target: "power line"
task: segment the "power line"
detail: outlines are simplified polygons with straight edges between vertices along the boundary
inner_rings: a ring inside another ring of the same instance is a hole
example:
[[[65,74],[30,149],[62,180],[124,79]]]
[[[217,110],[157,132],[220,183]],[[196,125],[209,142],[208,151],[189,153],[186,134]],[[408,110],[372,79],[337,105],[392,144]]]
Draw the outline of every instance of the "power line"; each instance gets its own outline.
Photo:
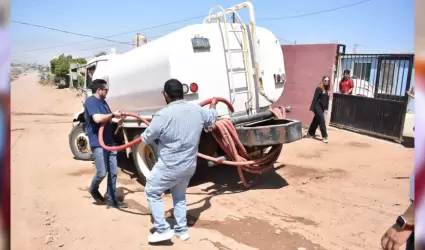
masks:
[[[99,46],[87,48],[75,50],[75,52],[85,51],[90,50],[94,50],[103,48],[112,46],[113,45],[115,44],[104,44]],[[13,60],[18,60],[18,61],[30,59],[35,58],[37,58],[38,57],[34,55],[32,56],[26,56],[18,58],[13,58]],[[280,41],[283,41],[292,44],[294,44],[294,41],[292,41],[285,39],[277,37]],[[154,39],[159,38],[163,36],[164,36],[164,34],[162,35],[150,37],[150,39]],[[169,32],[175,31],[177,29],[172,29],[174,30],[170,30]]]
[[[99,49],[112,46],[122,42],[119,41],[118,40],[117,43],[113,43],[104,44],[99,46],[87,48],[79,49],[73,51],[75,52],[91,50]],[[13,60],[24,60],[28,59],[37,58],[37,55],[33,55],[29,56],[25,55],[17,55],[18,57],[19,58],[13,57]],[[149,40],[154,40],[163,36],[167,34],[170,32],[176,31],[178,29],[171,29],[166,31],[168,33],[149,37]],[[125,41],[121,41],[123,42]]]
[[[74,32],[54,28],[41,25],[33,24],[19,21],[11,20],[9,21],[15,23],[16,23],[24,25],[46,29],[63,33],[69,34],[86,37],[94,38],[97,40],[103,40],[111,42],[118,43],[117,41],[112,40],[105,38],[88,35]],[[131,43],[123,42],[118,42],[121,43],[126,44],[130,44],[131,46]]]
[[[368,2],[372,1],[370,0],[365,0],[351,4],[333,8],[319,11],[303,14],[291,16],[281,17],[262,18],[258,19],[261,20],[280,20],[296,18],[314,15],[320,14],[324,13],[338,10],[351,7],[362,4]]]
[[[108,47],[112,47],[110,46],[114,44],[105,44],[100,46],[88,48],[77,50],[73,51],[76,52],[91,50],[95,50],[104,49]],[[32,55],[32,56],[16,58],[12,58],[12,60],[19,61],[31,59],[35,59],[39,56],[35,55]],[[75,56],[74,54],[74,57],[78,57],[80,56]]]
[[[75,52],[85,51],[90,50],[95,50],[104,48],[109,47],[114,45],[115,44],[107,43],[109,44],[104,44],[99,46],[87,48],[75,50]],[[32,56],[26,56],[18,58],[13,58],[13,60],[19,60],[17,61],[31,59],[33,58],[37,58],[38,57],[34,55]],[[154,39],[159,38],[165,35],[166,34],[161,34],[163,35],[154,36],[150,37],[150,39]],[[167,31],[170,32],[177,30],[178,29],[173,29],[171,30]],[[83,58],[86,58],[91,56],[87,56]],[[122,43],[120,42],[118,41],[118,43]]]
[[[171,22],[153,26],[141,29],[120,33],[104,37],[100,37],[83,34],[50,27],[24,22],[19,21],[11,20],[11,22],[29,26],[47,29],[54,31],[70,34],[87,37],[94,38],[94,39],[83,41],[48,47],[31,50],[21,52],[23,53],[51,49],[66,46],[88,42],[98,40],[103,40],[108,41],[114,43],[119,43],[123,44],[132,45],[131,43],[125,42],[120,42],[108,39],[107,38],[119,36],[147,30],[153,29],[170,25],[180,23],[197,19],[204,17],[204,15],[201,16],[193,17],[181,20]],[[372,0],[364,0],[362,1],[351,4],[333,8],[314,12],[303,14],[291,16],[270,18],[259,18],[259,20],[281,20],[301,17],[320,14],[350,7],[365,3]],[[279,39],[286,41],[290,41],[283,39]]]
[[[277,37],[280,41],[282,41],[292,44],[296,44],[294,43],[296,42],[285,39]]]
[[[161,24],[144,28],[116,34],[104,37],[100,40],[105,40],[105,39],[118,36],[125,35],[137,32],[149,30],[167,26],[180,23],[189,21],[197,19],[204,17],[205,16],[199,16],[195,17],[179,20]],[[51,49],[61,47],[72,45],[89,42],[99,40],[98,38],[83,34],[79,34],[83,36],[95,38],[96,39],[93,39],[82,41],[65,44],[60,45],[41,48],[30,50],[24,51],[20,53],[23,53]],[[35,25],[27,23],[15,21],[11,20],[11,22],[19,23],[20,24],[38,27],[42,28],[46,28],[52,30],[59,31],[67,33],[70,33],[66,31],[39,25]],[[111,40],[107,40],[109,41],[114,42],[116,41]]]

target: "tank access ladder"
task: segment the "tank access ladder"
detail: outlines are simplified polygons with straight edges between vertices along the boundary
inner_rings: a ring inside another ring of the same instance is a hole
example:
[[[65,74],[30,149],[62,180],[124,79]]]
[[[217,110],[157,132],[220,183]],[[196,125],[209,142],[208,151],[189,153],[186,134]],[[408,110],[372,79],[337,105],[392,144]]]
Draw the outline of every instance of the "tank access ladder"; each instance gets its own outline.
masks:
[[[236,95],[243,94],[247,94],[248,100],[247,104],[248,104],[247,110],[248,114],[252,114],[253,109],[252,106],[252,78],[253,74],[252,69],[252,65],[250,60],[251,56],[250,46],[248,38],[248,31],[245,25],[237,12],[240,8],[247,7],[243,3],[224,10],[220,5],[213,6],[210,11],[208,16],[204,19],[204,23],[211,23],[211,19],[216,19],[218,24],[220,25],[220,17],[223,17],[223,21],[225,41],[225,49],[226,59],[228,66],[228,77],[232,90],[231,97],[232,105],[235,101]],[[236,91],[233,75],[243,73],[245,74],[246,84],[247,90],[243,91]],[[230,44],[229,33],[233,33],[238,39],[237,33],[240,33],[242,38],[241,49],[231,49]],[[243,68],[235,69],[232,65],[232,54],[236,53],[242,53],[243,63]],[[228,24],[226,15],[230,14],[230,13],[234,14],[239,22],[240,29],[234,28],[233,23],[230,23],[231,29],[228,29]],[[214,14],[211,12],[218,7],[221,11]]]

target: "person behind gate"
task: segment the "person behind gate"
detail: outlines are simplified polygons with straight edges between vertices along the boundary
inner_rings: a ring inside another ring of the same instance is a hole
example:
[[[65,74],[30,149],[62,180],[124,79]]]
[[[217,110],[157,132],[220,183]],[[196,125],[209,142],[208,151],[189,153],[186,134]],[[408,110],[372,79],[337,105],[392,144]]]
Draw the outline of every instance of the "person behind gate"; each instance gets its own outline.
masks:
[[[319,85],[316,89],[311,104],[310,109],[314,114],[314,116],[310,126],[306,137],[314,137],[318,126],[320,127],[321,134],[322,136],[322,140],[324,143],[328,143],[328,136],[327,132],[325,119],[324,114],[325,110],[328,110],[329,98],[330,82],[330,78],[327,76],[323,76],[321,81]]]
[[[163,93],[167,106],[161,110],[154,114],[153,118],[149,126],[141,135],[142,142],[149,145],[154,145],[157,141],[158,151],[158,159],[149,175],[146,179],[146,186],[145,190],[146,196],[153,219],[156,231],[147,238],[149,243],[159,242],[171,239],[174,235],[183,240],[189,239],[186,216],[186,192],[189,182],[195,171],[196,167],[198,148],[202,131],[207,128],[211,127],[215,122],[217,118],[216,101],[211,102],[209,111],[196,104],[187,103],[184,99],[183,86],[179,80],[171,79],[165,83]],[[173,213],[176,223],[172,231],[169,225],[165,218],[164,209],[161,195],[170,188],[172,194],[174,209]]]
[[[351,95],[353,94],[354,84],[353,80],[354,79],[350,78],[350,71],[349,69],[345,69],[343,73],[343,78],[339,83],[339,89],[341,94],[347,94]]]

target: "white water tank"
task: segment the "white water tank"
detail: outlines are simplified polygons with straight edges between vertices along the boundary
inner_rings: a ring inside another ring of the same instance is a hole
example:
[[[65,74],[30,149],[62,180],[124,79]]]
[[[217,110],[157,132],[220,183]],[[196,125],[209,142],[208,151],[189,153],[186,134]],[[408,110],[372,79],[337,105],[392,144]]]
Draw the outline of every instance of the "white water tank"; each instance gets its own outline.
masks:
[[[112,57],[107,61],[99,62],[93,78],[102,78],[107,73],[109,81],[109,92],[107,98],[108,103],[112,110],[136,111],[143,115],[149,116],[166,105],[162,92],[164,83],[171,78],[175,78],[186,84],[197,83],[200,88],[195,95],[190,93],[184,97],[189,102],[198,103],[214,96],[230,99],[234,88],[240,93],[235,97],[234,106],[236,112],[245,112],[248,99],[246,92],[247,82],[244,73],[236,71],[243,67],[242,52],[232,53],[232,67],[235,72],[234,77],[234,86],[230,85],[225,49],[223,42],[223,26],[214,23],[212,24],[196,24],[185,27],[125,53]],[[268,95],[275,94],[280,96],[283,89],[283,83],[275,83],[274,74],[284,74],[284,61],[281,48],[275,35],[270,31],[260,27],[256,27],[257,39],[261,41],[258,52],[261,59],[261,74],[264,90]],[[229,32],[230,50],[236,50],[241,48],[240,32]],[[217,108],[220,115],[226,115],[228,111],[225,105],[219,104]],[[260,96],[259,107],[268,107],[269,103]],[[203,40],[195,40],[199,43],[192,44],[192,38],[208,38],[207,43]],[[250,90],[255,91],[254,81],[252,77]]]
[[[139,47],[147,43],[147,37],[143,35],[139,34],[137,34],[137,35],[133,37],[133,46],[135,47]]]

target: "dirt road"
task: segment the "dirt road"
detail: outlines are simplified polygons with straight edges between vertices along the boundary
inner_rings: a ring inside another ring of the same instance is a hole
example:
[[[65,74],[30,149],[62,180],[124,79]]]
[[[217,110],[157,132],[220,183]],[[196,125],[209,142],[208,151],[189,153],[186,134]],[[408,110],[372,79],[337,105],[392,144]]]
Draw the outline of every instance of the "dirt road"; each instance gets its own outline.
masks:
[[[86,249],[90,250],[123,249],[220,249],[224,250],[245,249],[333,249],[337,250],[378,249],[381,235],[408,204],[408,178],[413,165],[413,149],[407,149],[400,145],[334,129],[330,130],[330,143],[326,145],[313,139],[306,139],[285,146],[277,172],[263,177],[263,184],[244,192],[236,183],[238,179],[235,169],[228,167],[211,168],[208,175],[198,180],[188,191],[188,215],[192,239],[187,242],[173,241],[173,246],[151,246],[147,244],[147,237],[152,226],[143,189],[131,172],[130,164],[121,162],[118,183],[118,192],[131,207],[125,210],[107,209],[103,206],[94,205],[86,190],[95,171],[91,162],[74,161],[68,146],[68,138],[73,113],[81,109],[81,103],[75,93],[38,85],[35,75],[24,76],[12,83],[12,250],[57,249]],[[172,208],[171,197],[165,196],[166,210]],[[105,182],[101,188],[105,191]]]

